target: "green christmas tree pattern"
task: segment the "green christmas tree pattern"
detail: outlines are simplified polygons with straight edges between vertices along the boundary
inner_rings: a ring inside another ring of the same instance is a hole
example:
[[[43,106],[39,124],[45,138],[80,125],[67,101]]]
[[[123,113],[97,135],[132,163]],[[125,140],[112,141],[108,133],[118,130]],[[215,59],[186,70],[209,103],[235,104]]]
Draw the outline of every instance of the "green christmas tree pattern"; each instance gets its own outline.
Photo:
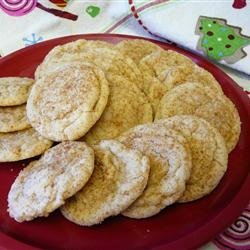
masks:
[[[241,28],[228,25],[226,20],[217,18],[204,17],[200,17],[197,24],[196,33],[200,35],[200,39],[198,45],[198,49],[204,51],[210,59],[217,61],[224,59],[227,63],[234,63],[239,60],[246,56],[246,54],[243,50],[244,46],[250,45],[250,38],[241,34]]]

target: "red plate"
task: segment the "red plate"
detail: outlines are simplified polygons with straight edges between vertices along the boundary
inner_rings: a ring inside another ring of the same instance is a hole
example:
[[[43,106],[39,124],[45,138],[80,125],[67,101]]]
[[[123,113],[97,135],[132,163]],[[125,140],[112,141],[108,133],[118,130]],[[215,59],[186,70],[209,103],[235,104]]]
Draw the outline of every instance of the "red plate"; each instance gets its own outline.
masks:
[[[8,216],[7,209],[7,195],[12,183],[25,162],[5,163],[0,164],[0,177],[1,181],[0,190],[0,245],[8,249],[32,249],[36,248],[57,249],[127,249],[131,248],[146,249],[152,248],[163,249],[189,249],[199,246],[209,240],[232,223],[246,206],[249,200],[250,180],[249,172],[250,160],[250,101],[247,96],[237,84],[217,67],[201,57],[174,46],[152,41],[164,48],[177,51],[189,57],[199,65],[212,73],[221,85],[225,93],[236,105],[240,114],[242,125],[242,129],[239,143],[229,157],[228,171],[214,192],[202,199],[185,204],[175,204],[167,208],[158,215],[148,219],[138,220],[129,219],[119,216],[106,220],[103,224],[89,228],[77,226],[63,218],[59,211],[56,211],[47,218],[40,218],[31,222],[17,223]],[[120,35],[81,35],[59,38],[37,44],[18,51],[0,60],[0,77],[9,76],[22,76],[33,77],[34,70],[44,57],[54,46],[72,41],[81,38],[107,41],[116,43],[124,39],[134,39],[135,37]]]

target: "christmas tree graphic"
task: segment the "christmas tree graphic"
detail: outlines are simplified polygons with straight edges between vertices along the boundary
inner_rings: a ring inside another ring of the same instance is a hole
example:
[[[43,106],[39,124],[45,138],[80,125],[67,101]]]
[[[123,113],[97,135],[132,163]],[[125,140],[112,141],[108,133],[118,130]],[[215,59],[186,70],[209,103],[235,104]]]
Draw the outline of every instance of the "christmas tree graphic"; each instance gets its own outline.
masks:
[[[217,18],[206,17],[200,16],[197,23],[196,34],[201,35],[197,47],[198,49],[203,51],[209,58],[215,61],[225,60],[228,63],[235,63],[247,55],[242,49],[250,44],[250,38],[241,33],[242,28],[228,25],[226,20]]]

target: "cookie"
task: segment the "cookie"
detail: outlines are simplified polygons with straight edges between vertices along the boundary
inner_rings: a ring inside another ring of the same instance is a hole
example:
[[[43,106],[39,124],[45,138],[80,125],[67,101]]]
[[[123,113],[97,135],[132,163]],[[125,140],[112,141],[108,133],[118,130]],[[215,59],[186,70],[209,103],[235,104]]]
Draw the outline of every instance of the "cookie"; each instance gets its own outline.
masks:
[[[0,133],[0,162],[8,162],[17,161],[33,157],[42,154],[46,150],[52,146],[53,142],[44,138],[37,133],[33,128],[23,130],[19,131],[10,133]]]
[[[25,105],[6,107],[0,107],[0,132],[10,132],[22,130],[27,128],[31,127],[31,126],[26,115],[26,105],[24,104]]]
[[[76,63],[65,65],[37,80],[31,92],[27,102],[27,115],[31,124],[39,133],[45,137],[55,141],[72,140],[80,139],[95,123],[101,115],[108,101],[109,90],[108,83],[103,72],[98,68],[90,64]]]
[[[83,142],[67,142],[63,142],[45,152],[45,154],[37,161],[32,162],[20,172],[14,183],[12,185],[8,197],[8,209],[10,216],[19,222],[28,221],[38,217],[47,216],[53,211],[62,205],[66,199],[72,196],[84,186],[92,174],[94,167],[94,151]]]
[[[227,146],[228,152],[232,151],[238,141],[240,133],[240,118],[237,110],[233,103],[225,96],[220,94],[217,94],[209,89],[197,83],[186,83],[176,87],[167,93],[162,99],[158,107],[155,119],[160,119],[170,117],[176,115],[180,115],[184,114],[189,115],[194,115],[203,118],[213,125],[216,129],[217,128],[224,138]]]
[[[228,152],[232,151],[238,143],[241,131],[241,123],[239,114],[237,109],[231,100],[224,95],[216,98],[211,102],[201,106],[196,110],[195,115],[204,119],[216,128],[219,129],[218,130],[225,140]]]
[[[85,226],[89,226],[100,223],[107,217],[116,215],[120,213],[135,201],[143,191],[147,183],[149,172],[149,163],[148,158],[142,155],[139,151],[129,149],[117,141],[113,140],[105,140],[100,142],[100,144],[94,148],[95,154],[95,169],[88,183],[73,197],[66,201],[65,205],[61,207],[61,211],[64,216],[71,221],[79,225]]]
[[[137,64],[139,64],[140,60],[146,56],[154,52],[163,50],[161,48],[161,47],[151,42],[141,39],[133,39],[129,40],[124,40],[116,44],[115,49],[119,50],[121,52],[125,55],[131,58]]]
[[[114,45],[111,43],[105,41],[97,40],[86,40],[83,46],[83,49],[81,50],[90,50],[96,48],[107,48],[114,49]]]
[[[156,122],[163,125],[167,128],[175,130],[183,135],[188,141],[192,159],[192,167],[190,177],[186,185],[186,190],[178,202],[186,202],[198,199],[212,192],[218,184],[226,171],[227,167],[227,149],[223,138],[215,128],[203,119],[195,116],[185,115],[179,115],[168,118]]]
[[[75,61],[80,62],[86,62],[91,63],[102,69],[105,73],[107,78],[109,78],[109,75],[113,75],[113,74],[122,76],[128,79],[136,84],[141,88],[142,80],[142,76],[140,71],[135,63],[130,58],[125,56],[117,50],[102,46],[95,46],[90,49],[90,47],[86,45],[86,41],[83,42],[78,41],[70,43],[64,45],[58,46],[51,50],[42,63],[37,69],[35,75],[37,79],[55,70],[63,64],[70,64]]]
[[[106,48],[96,48],[83,53],[80,56],[81,60],[82,60],[93,63],[99,67],[105,72],[107,79],[112,78],[114,74],[115,75],[121,76],[127,79],[135,84],[140,88],[141,88],[142,80],[142,76],[140,71],[137,66],[133,61],[133,60],[128,57],[124,56],[123,54],[118,51]]]
[[[148,96],[153,106],[155,111],[163,95],[173,88],[188,81],[201,83],[201,85],[205,85],[219,93],[222,93],[221,87],[212,75],[192,62],[190,59],[176,52],[169,50],[165,51],[161,51],[155,52],[145,57],[140,61],[139,68],[143,74],[143,89],[144,93]]]
[[[204,69],[195,64],[191,64],[189,65],[181,65],[173,67],[171,67],[162,72],[158,77],[158,79],[166,85],[168,90],[169,90],[177,86],[187,82],[195,82],[201,85],[209,88],[219,94],[223,94],[221,87],[217,81],[213,76],[213,75]]]
[[[185,189],[186,181],[189,179],[191,166],[191,159],[188,151],[186,151],[185,147],[172,137],[166,135],[171,134],[171,130],[162,134],[154,128],[150,125],[143,125],[133,128],[118,138],[126,146],[140,151],[150,159],[150,173],[147,186],[142,195],[128,208],[122,214],[128,217],[135,218],[146,218],[154,215],[158,213],[167,206],[172,204],[178,200],[182,195]]]
[[[87,40],[83,39],[80,39],[78,40],[61,45],[56,46],[51,50],[49,52],[45,57],[43,61],[37,68],[35,72],[35,78],[36,80],[42,77],[48,73],[54,70],[55,67],[51,67],[52,63],[55,62],[57,67],[61,65],[61,64],[56,62],[62,62],[61,57],[70,58],[75,59],[73,58],[84,50],[84,45],[86,44]]]
[[[34,80],[29,78],[19,77],[2,77],[4,78],[0,78],[0,106],[11,106],[20,105],[26,102],[27,100],[30,89],[34,82]]]
[[[112,44],[104,41],[79,39],[80,40],[78,40],[61,45],[55,46],[46,56],[44,60],[38,67],[35,73],[35,78],[37,79],[43,76],[46,72],[51,71],[51,64],[55,63],[59,63],[72,60],[76,60],[78,59],[78,55],[85,51],[86,51],[98,48],[112,48],[115,46]]]
[[[169,68],[178,66],[183,65],[187,66],[188,65],[193,65],[194,63],[192,60],[185,56],[177,52],[170,50],[161,50],[152,53],[143,58],[140,62],[139,66],[141,69],[148,68],[149,71],[150,69],[150,73],[157,77],[164,71]]]
[[[189,161],[191,161],[191,155],[188,140],[179,132],[170,128],[168,128],[162,124],[158,122],[159,123],[146,123],[132,128],[127,131],[126,131],[118,137],[118,140],[126,137],[127,136],[133,138],[133,136],[142,137],[146,136],[153,137],[155,137],[153,136],[165,138],[166,137],[170,137],[176,141],[184,147],[187,152],[188,160]],[[191,170],[191,165],[186,174],[187,176],[189,175]]]
[[[82,139],[90,144],[94,144],[98,142],[103,139],[111,139],[116,137],[127,130],[137,125],[153,121],[152,108],[145,95],[137,86],[130,82],[125,78],[118,76],[113,75],[109,82],[110,90],[110,94],[108,102],[106,107],[102,115],[95,125],[91,128],[87,134]]]

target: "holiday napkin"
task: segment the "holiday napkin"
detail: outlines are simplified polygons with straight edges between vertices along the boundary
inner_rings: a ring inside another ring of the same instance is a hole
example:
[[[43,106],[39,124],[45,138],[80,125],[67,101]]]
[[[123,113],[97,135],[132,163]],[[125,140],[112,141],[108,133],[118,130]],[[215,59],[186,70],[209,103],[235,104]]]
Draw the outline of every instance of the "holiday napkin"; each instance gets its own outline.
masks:
[[[161,0],[150,2],[151,1],[130,0],[130,4],[133,14],[143,28],[156,35],[174,42],[179,45],[208,57],[213,61],[221,63],[250,75],[250,4],[246,5],[246,1],[224,1],[220,0],[204,1],[177,1]]]

